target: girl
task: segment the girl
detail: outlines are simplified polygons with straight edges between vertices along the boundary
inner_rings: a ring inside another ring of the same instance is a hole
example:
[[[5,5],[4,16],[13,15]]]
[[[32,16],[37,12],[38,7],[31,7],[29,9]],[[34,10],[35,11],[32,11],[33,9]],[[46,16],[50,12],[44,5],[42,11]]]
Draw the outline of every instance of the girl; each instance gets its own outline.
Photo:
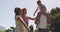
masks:
[[[28,27],[28,23],[29,19],[32,20],[33,20],[35,19],[27,16],[26,17],[27,11],[27,9],[25,8],[22,9],[23,12],[22,17],[25,22],[27,25]]]

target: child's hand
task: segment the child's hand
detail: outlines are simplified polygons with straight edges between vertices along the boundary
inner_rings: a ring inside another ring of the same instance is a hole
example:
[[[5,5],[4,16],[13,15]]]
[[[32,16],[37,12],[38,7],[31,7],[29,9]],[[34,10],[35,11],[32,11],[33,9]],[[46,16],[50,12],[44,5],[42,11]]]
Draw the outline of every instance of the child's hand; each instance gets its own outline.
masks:
[[[35,13],[32,15],[35,16]]]

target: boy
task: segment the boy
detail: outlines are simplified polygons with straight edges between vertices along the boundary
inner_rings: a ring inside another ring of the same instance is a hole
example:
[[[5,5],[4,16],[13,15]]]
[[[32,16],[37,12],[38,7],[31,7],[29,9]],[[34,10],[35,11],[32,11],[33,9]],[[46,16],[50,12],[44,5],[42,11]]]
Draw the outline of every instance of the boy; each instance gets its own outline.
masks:
[[[39,10],[39,13],[41,11],[41,7],[46,7],[40,2],[42,1],[38,0],[37,3],[38,6],[35,12],[34,11],[34,15],[35,17],[35,13]]]

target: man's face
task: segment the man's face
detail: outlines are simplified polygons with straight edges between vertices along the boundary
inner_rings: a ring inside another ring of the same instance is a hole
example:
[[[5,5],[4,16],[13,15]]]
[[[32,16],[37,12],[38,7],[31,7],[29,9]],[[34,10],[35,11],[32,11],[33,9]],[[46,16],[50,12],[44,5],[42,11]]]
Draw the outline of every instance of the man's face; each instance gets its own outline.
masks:
[[[46,13],[46,9],[44,8],[42,8],[42,12],[45,13]]]

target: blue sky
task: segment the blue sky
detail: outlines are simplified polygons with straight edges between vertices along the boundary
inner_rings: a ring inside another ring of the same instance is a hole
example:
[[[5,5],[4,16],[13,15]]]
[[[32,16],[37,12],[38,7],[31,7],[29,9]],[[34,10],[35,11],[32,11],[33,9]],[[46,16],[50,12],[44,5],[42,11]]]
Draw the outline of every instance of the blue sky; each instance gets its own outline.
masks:
[[[27,8],[28,14],[27,12],[27,16],[34,17],[33,14],[35,10],[37,7],[36,1],[38,0],[0,0],[0,26],[3,26],[7,28],[7,29],[12,26],[15,26],[15,22],[14,17],[15,13],[14,15],[14,8],[17,7],[23,8]],[[58,0],[41,0],[42,3],[46,6],[47,10],[48,11],[49,11],[53,8],[58,7],[60,7],[60,1]],[[33,21],[31,19],[29,22],[29,25],[33,24],[34,28],[35,26],[35,25]]]

